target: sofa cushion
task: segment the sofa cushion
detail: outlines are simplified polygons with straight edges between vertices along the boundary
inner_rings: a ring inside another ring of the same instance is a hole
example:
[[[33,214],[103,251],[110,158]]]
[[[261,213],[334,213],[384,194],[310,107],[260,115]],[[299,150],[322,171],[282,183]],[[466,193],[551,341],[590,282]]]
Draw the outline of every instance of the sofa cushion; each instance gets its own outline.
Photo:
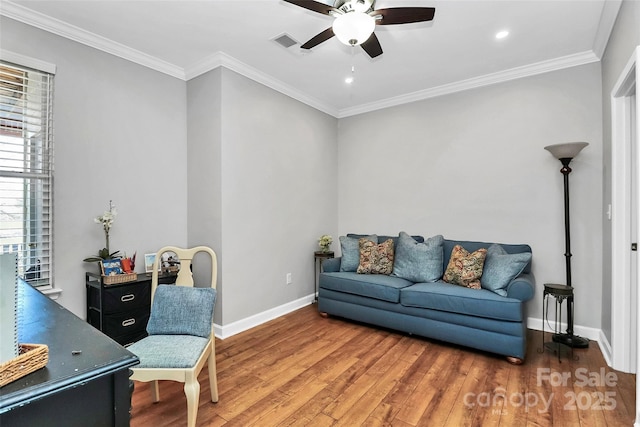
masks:
[[[393,270],[393,275],[415,282],[431,282],[439,280],[443,274],[443,236],[439,235],[428,238],[424,243],[420,243],[405,232],[400,232],[396,248],[395,258]]]
[[[507,296],[506,288],[513,279],[519,275],[530,262],[532,255],[530,252],[526,252],[514,254],[508,254],[500,244],[493,244],[488,248],[481,280],[481,284],[482,288],[490,290],[502,296]]]
[[[340,271],[354,272],[356,271],[360,261],[359,238],[351,235],[346,236],[340,236],[339,239],[341,247],[341,260]],[[377,244],[378,240],[377,235],[370,235],[368,236],[361,236]]]
[[[520,300],[500,296],[493,292],[483,289],[477,290],[459,286],[454,286],[441,281],[429,283],[418,283],[400,290],[400,301],[402,306],[424,308],[487,318],[522,322],[522,304]]]
[[[353,272],[344,272],[326,273],[320,274],[319,287],[339,292],[348,293],[395,303],[400,302],[400,290],[406,287],[413,285],[413,283],[404,279],[392,276],[382,275],[364,275]]]
[[[357,269],[357,273],[362,274],[379,274],[388,275],[392,273],[394,260],[394,246],[393,241],[389,239],[379,244],[375,244],[366,238],[359,239],[360,257],[360,261]]]
[[[448,265],[443,276],[444,281],[450,283],[475,289],[481,289],[480,279],[482,275],[484,262],[486,257],[487,249],[481,248],[471,253],[460,245],[455,245],[452,251]]]

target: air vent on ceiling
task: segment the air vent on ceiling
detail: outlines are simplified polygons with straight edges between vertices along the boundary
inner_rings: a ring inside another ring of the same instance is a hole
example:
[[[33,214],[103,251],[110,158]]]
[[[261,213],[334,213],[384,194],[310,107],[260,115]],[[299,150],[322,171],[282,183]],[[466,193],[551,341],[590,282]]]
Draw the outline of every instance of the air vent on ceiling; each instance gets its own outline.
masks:
[[[297,44],[298,44],[298,42],[286,33],[284,33],[278,36],[277,36],[273,39],[271,39],[280,45],[285,48],[289,48]]]
[[[282,47],[288,52],[296,56],[303,56],[312,52],[307,49],[300,49],[300,43],[289,35],[285,33],[281,34],[270,39]]]

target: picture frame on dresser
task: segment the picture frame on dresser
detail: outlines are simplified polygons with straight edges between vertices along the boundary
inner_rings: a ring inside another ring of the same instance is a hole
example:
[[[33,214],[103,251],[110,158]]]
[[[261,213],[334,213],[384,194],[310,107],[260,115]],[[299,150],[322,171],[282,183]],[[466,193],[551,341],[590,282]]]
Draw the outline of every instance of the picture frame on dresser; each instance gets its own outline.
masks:
[[[156,254],[154,253],[149,253],[151,254],[146,254],[144,255],[145,273],[151,274],[153,271],[153,266],[156,258]]]
[[[121,259],[111,259],[109,260],[104,260],[100,261],[101,268],[103,276],[110,276],[114,275],[123,274],[124,272],[122,268]]]

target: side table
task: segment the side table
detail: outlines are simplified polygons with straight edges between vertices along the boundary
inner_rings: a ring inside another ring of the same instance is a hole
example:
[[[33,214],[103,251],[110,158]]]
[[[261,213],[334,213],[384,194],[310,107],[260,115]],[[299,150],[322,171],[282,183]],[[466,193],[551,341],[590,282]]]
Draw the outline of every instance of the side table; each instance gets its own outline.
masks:
[[[562,314],[562,304],[566,299],[568,304],[573,304],[573,287],[559,284],[545,284],[543,294],[542,339],[543,344],[540,353],[544,352],[545,348],[553,351],[558,354],[558,359],[560,362],[560,357],[563,350],[565,351],[570,350],[571,358],[574,359],[573,348],[561,342],[557,342],[553,341],[549,342],[544,341],[545,324],[548,320],[549,296],[553,297],[555,300],[555,313],[554,332],[559,334]]]
[[[324,260],[334,258],[334,252],[332,251],[327,252],[319,251],[314,251],[314,281],[315,285],[314,302],[317,302],[318,296],[318,281],[319,275],[322,271],[322,264]]]

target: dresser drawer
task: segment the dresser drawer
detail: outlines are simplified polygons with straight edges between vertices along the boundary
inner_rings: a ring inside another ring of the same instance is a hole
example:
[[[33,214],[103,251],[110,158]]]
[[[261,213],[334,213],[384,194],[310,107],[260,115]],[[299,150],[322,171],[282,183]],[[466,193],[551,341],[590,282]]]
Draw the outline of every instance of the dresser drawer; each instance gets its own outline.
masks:
[[[126,312],[137,308],[150,306],[150,284],[147,282],[113,287],[104,289],[104,297],[102,310],[104,314],[109,314],[113,313]]]
[[[148,335],[146,331],[142,331],[114,337],[112,339],[122,345],[126,347],[142,339]]]
[[[131,310],[125,313],[121,313],[105,315],[103,317],[102,331],[107,335],[111,337],[115,337],[132,334],[144,332],[149,319],[149,306],[133,310]]]

